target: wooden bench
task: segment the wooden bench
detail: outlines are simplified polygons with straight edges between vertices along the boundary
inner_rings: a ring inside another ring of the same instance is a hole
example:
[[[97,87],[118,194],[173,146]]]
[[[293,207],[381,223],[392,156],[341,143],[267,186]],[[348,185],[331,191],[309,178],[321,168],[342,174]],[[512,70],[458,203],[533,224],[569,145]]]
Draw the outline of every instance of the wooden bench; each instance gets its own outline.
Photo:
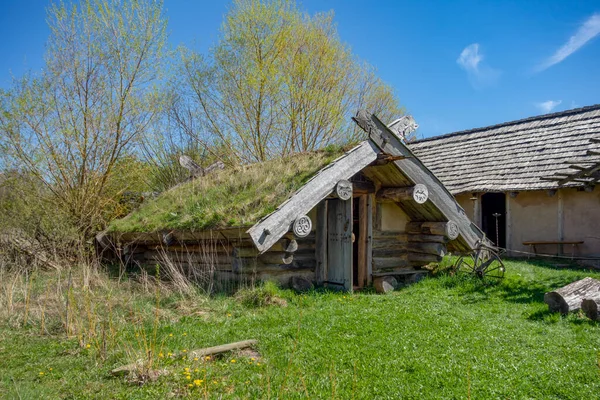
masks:
[[[559,254],[562,253],[561,249],[563,245],[571,245],[572,247],[571,255],[571,259],[574,259],[576,246],[584,243],[584,241],[524,241],[522,245],[530,246],[530,250],[537,255],[537,251],[536,246],[543,245],[557,245],[558,247],[557,249]]]

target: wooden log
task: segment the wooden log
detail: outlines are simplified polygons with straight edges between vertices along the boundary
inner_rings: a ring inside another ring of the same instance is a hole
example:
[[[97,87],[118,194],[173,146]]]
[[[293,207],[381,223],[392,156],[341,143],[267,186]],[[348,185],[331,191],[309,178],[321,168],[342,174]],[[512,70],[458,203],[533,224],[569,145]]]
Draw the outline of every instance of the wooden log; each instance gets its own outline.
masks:
[[[360,181],[358,182],[352,182],[352,191],[354,195],[359,195],[375,193],[376,191],[376,187],[374,183],[372,182],[366,182]]]
[[[418,242],[437,243],[441,243],[445,244],[450,240],[446,236],[442,235],[420,234],[408,234],[405,239],[409,242]]]
[[[226,352],[235,350],[239,350],[251,347],[257,345],[257,340],[252,339],[243,341],[231,343],[223,345],[211,347],[195,350],[190,351],[188,354],[189,359],[197,358],[219,354]]]
[[[419,253],[430,254],[440,256],[444,256],[447,252],[445,244],[439,243],[414,242],[413,242],[408,245],[409,251]]]
[[[405,267],[410,265],[407,258],[407,254],[403,254],[405,255],[394,257],[373,257],[373,269],[376,270],[383,269],[398,268]]]
[[[429,196],[427,187],[422,184],[416,184],[415,186],[407,187],[397,187],[393,188],[389,187],[380,189],[377,195],[377,199],[384,201],[387,200],[398,202],[405,201],[413,201],[418,204],[422,204],[426,202]]]
[[[397,284],[397,280],[392,276],[380,276],[373,280],[374,287],[377,293],[387,293],[393,291]]]
[[[285,264],[283,265],[291,264],[294,258],[293,253],[275,252],[268,252],[263,254],[258,258],[262,263],[269,264]]]
[[[549,292],[544,295],[544,301],[549,307],[550,311],[557,312],[564,314],[580,309],[584,299],[591,298],[595,298],[598,294],[600,290],[600,281],[589,277],[572,283],[554,291]]]
[[[599,297],[591,298],[587,298],[582,300],[581,307],[587,317],[595,321],[600,320],[600,293]]]
[[[450,240],[453,240],[457,238],[459,233],[458,229],[458,225],[453,221],[443,222],[418,222],[412,221],[407,223],[405,228],[407,233],[418,234],[441,235],[446,237]]]
[[[421,266],[426,265],[433,262],[440,262],[443,258],[440,256],[431,254],[415,253],[409,253],[407,257],[408,261],[409,261],[409,265],[414,266]]]

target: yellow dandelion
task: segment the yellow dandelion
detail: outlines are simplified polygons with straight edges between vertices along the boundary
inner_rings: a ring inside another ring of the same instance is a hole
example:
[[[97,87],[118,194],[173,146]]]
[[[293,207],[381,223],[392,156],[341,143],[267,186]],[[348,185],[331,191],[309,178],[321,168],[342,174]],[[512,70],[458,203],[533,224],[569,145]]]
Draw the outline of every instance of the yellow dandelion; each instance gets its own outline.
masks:
[[[39,372],[39,375],[42,376],[44,375],[44,372]]]
[[[251,382],[247,381],[246,380],[245,384],[249,384]]]
[[[169,356],[167,357],[171,357],[173,355],[170,351],[167,355]]]
[[[53,369],[54,368],[49,368],[49,371],[52,371]]]
[[[218,384],[218,381],[214,380],[211,382],[214,384]]]
[[[193,360],[194,361],[198,361],[199,360],[196,356]]]
[[[185,332],[184,331],[183,336],[187,336],[187,333]]]
[[[194,385],[199,386],[201,385],[203,381],[198,379],[197,379],[193,381]]]
[[[229,313],[228,312],[227,316],[230,317],[233,315]]]
[[[86,348],[90,349],[89,348],[92,346],[90,344],[86,344]]]
[[[234,359],[233,359],[229,362],[234,363],[237,361]]]
[[[262,364],[258,363],[255,365],[259,366]]]
[[[170,332],[169,337],[173,337],[173,334],[171,333]]]
[[[164,355],[161,351],[158,355],[159,358],[163,358],[164,356]]]
[[[199,371],[199,369],[197,368],[193,370],[195,371],[193,372],[198,373]]]
[[[191,368],[188,367],[184,368],[185,373],[186,372],[189,372],[191,370],[189,369]]]
[[[192,388],[193,387],[193,383],[192,385],[191,383],[187,385],[188,387]]]
[[[211,356],[207,356],[206,355],[205,360],[209,361],[207,360],[211,360]]]
[[[251,361],[255,361],[255,358],[253,357],[250,358]]]
[[[185,353],[188,351],[185,349],[183,349],[182,352]]]
[[[186,378],[187,380],[191,380],[191,376],[189,375],[187,375]]]

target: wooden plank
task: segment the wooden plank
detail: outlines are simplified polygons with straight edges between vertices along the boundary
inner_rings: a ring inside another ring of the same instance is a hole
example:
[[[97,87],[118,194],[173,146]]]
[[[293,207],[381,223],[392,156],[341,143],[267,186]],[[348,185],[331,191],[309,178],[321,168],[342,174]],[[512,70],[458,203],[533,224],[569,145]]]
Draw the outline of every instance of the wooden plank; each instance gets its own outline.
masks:
[[[339,181],[345,179],[349,179],[377,158],[378,148],[370,141],[365,141],[323,169],[287,201],[280,205],[277,210],[267,216],[247,231],[258,249],[262,252],[267,250],[285,234],[289,231],[290,227],[296,218],[307,213],[332,192]]]
[[[353,275],[352,257],[353,253],[352,234],[352,199],[345,201],[336,199],[328,200],[327,210],[328,218],[328,241],[327,254],[328,258],[327,265],[327,282],[332,282],[342,285],[346,291],[352,291],[353,285]]]
[[[429,191],[429,199],[443,214],[447,221],[451,220],[457,223],[460,232],[459,243],[465,243],[461,247],[466,251],[475,247],[477,240],[484,240],[484,234],[475,224],[471,222],[462,208],[451,194],[430,170],[426,167],[422,163],[375,115],[360,110],[354,120],[363,130],[368,133],[370,138],[383,152],[393,155],[406,156],[407,158],[393,162],[398,169],[414,183],[421,183],[426,185]]]
[[[320,285],[326,279],[327,273],[327,241],[328,243],[327,234],[327,201],[322,201],[317,205],[316,228],[315,256],[317,264],[315,274],[315,281]]]
[[[373,206],[375,202],[373,193],[372,194],[367,195],[367,251],[366,255],[367,259],[366,261],[367,265],[367,285],[370,285],[372,282],[372,274],[373,268],[372,263],[373,225]]]
[[[367,258],[368,236],[368,211],[367,213],[368,205],[368,200],[367,202],[368,195],[364,194],[358,198],[359,204],[359,217],[358,248],[358,258],[357,263],[358,267],[357,276],[358,287],[362,288],[366,285],[367,267]]]

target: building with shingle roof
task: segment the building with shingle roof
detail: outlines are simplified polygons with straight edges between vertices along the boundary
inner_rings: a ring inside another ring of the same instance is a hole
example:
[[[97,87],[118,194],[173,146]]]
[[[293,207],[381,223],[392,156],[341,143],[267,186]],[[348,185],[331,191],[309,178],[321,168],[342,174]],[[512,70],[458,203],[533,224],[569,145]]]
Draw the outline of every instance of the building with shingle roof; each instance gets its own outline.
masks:
[[[537,242],[536,250],[545,253],[557,253],[563,245],[565,253],[574,250],[580,255],[600,255],[600,234],[596,232],[600,223],[600,189],[596,188],[600,175],[600,105],[584,107],[420,140],[410,144],[411,150],[441,181],[455,197],[473,221],[477,223],[492,241],[511,250],[524,251],[533,250],[533,245],[524,243]],[[582,242],[578,244],[553,242]]]

